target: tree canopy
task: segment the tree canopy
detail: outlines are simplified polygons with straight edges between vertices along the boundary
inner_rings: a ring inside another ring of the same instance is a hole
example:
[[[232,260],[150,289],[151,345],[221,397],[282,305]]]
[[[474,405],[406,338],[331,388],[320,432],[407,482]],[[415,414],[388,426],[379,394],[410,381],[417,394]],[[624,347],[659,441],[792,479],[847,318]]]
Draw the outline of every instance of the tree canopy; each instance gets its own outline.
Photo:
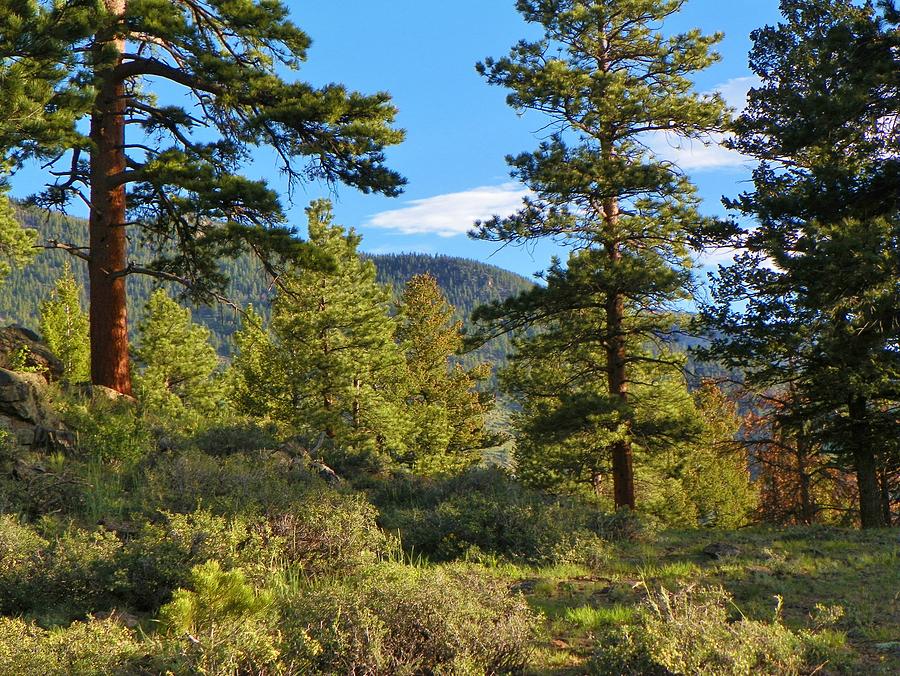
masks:
[[[487,335],[534,325],[562,328],[567,318],[580,314],[590,318],[591,334],[578,337],[596,344],[600,358],[595,374],[606,393],[601,409],[616,411],[610,439],[616,506],[635,506],[630,426],[633,413],[628,394],[639,364],[656,358],[646,344],[673,333],[675,303],[689,297],[692,282],[689,243],[704,220],[697,211],[698,201],[692,185],[676,165],[656,156],[649,147],[652,139],[669,134],[686,139],[708,140],[708,133],[723,126],[727,115],[721,96],[693,93],[690,76],[718,60],[712,49],[722,35],[705,36],[698,30],[664,36],[659,26],[682,8],[683,0],[520,0],[516,5],[527,22],[537,24],[544,34],[536,41],[520,41],[505,58],[485,60],[476,67],[489,83],[509,88],[508,103],[516,109],[536,111],[546,117],[549,136],[535,151],[507,158],[514,175],[534,192],[515,215],[479,223],[473,236],[491,241],[521,243],[540,238],[552,238],[573,249],[566,265],[556,260],[546,276],[548,285],[480,311]],[[561,341],[553,348],[561,355],[571,349],[572,343]]]
[[[762,83],[750,92],[747,110],[735,121],[732,147],[760,161],[753,173],[753,189],[726,203],[753,222],[737,222],[715,241],[741,250],[734,263],[720,269],[714,284],[714,301],[703,310],[713,338],[707,355],[743,372],[746,383],[758,392],[771,388],[790,392],[776,412],[780,425],[812,437],[801,443],[823,447],[855,468],[863,526],[883,525],[877,470],[895,451],[900,374],[900,210],[900,138],[896,130],[900,110],[900,44],[898,40],[898,16],[891,3],[859,5],[848,0],[782,0],[783,23],[754,31],[750,65]]]
[[[264,182],[241,174],[253,149],[266,146],[291,187],[308,180],[339,182],[361,190],[396,195],[404,180],[384,165],[383,148],[400,141],[404,134],[391,126],[396,112],[387,94],[364,95],[334,83],[320,88],[280,75],[301,68],[311,39],[290,21],[286,5],[271,0],[72,0],[51,5],[30,0],[4,12],[5,29],[0,35],[0,82],[13,98],[0,125],[0,143],[10,170],[30,160],[42,161],[55,180],[34,198],[39,205],[64,209],[73,199],[83,201],[90,211],[89,241],[51,241],[42,245],[65,250],[87,261],[90,272],[92,380],[123,391],[129,391],[124,277],[143,273],[183,284],[188,295],[207,302],[218,298],[226,283],[218,261],[247,251],[259,256],[268,270],[276,274],[285,259],[303,265],[322,264],[322,259],[288,227],[278,194]],[[130,260],[127,240],[149,243],[152,253],[148,260]],[[30,107],[40,112],[21,124],[15,111]]]

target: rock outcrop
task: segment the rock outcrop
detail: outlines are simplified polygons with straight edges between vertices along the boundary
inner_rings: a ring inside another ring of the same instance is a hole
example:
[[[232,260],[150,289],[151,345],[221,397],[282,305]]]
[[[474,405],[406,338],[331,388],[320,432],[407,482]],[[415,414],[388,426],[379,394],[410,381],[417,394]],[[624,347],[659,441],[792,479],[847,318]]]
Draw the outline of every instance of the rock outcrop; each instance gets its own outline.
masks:
[[[14,366],[20,359],[24,367],[42,375],[45,380],[52,381],[58,381],[63,375],[63,364],[48,348],[33,331],[19,326],[0,327],[0,367],[8,369]]]
[[[74,444],[75,439],[74,435],[45,403],[44,390],[47,382],[42,375],[36,373],[16,372],[0,368],[0,427],[7,430],[12,440],[20,446],[49,450],[68,448]]]

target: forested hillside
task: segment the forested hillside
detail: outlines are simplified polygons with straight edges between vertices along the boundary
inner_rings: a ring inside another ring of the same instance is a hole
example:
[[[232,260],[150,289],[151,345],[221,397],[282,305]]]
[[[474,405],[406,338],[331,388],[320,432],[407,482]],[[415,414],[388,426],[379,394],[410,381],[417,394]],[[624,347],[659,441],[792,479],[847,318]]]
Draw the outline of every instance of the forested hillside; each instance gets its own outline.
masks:
[[[503,269],[472,260],[448,256],[412,253],[408,254],[366,255],[376,264],[379,282],[392,285],[396,296],[411,276],[428,272],[434,277],[461,319],[466,320],[478,305],[514,295],[532,286],[527,279]],[[14,271],[0,288],[0,320],[4,324],[18,324],[37,330],[39,305],[61,274],[65,260],[71,260],[73,272],[84,289],[87,285],[87,272],[82,264],[63,251],[47,250],[40,253],[33,262]],[[232,281],[229,297],[241,309],[250,304],[264,317],[268,317],[271,288],[262,268],[247,256],[222,263]],[[21,223],[40,231],[42,241],[83,242],[88,237],[86,220],[20,207],[15,211]],[[231,353],[230,338],[240,325],[240,315],[224,304],[216,307],[202,306],[192,308],[193,319],[209,327],[217,352],[226,356]],[[145,303],[159,282],[149,277],[135,275],[128,278],[129,316],[138,321],[143,317]],[[502,363],[509,350],[508,338],[500,337],[466,358],[466,362],[482,360]],[[174,285],[162,284],[172,293],[178,292]]]

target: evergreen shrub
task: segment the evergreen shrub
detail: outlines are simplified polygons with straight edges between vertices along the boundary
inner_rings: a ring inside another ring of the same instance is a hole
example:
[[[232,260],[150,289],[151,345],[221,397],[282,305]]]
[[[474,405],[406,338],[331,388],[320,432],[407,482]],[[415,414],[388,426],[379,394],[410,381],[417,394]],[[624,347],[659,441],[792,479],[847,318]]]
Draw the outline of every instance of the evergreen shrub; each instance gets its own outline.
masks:
[[[367,569],[357,575],[320,584],[281,599],[286,660],[295,655],[310,659],[310,674],[495,674],[518,673],[526,666],[537,620],[521,596],[510,593],[506,585],[461,566],[422,568],[385,563]]]
[[[449,479],[429,481],[402,476],[374,490],[374,501],[382,510],[381,524],[388,532],[399,532],[403,546],[409,551],[436,561],[447,561],[467,556],[478,558],[494,556],[525,563],[553,563],[562,559],[572,563],[582,549],[592,557],[599,546],[606,519],[596,507],[577,498],[551,495],[522,485],[501,468],[480,468]]]

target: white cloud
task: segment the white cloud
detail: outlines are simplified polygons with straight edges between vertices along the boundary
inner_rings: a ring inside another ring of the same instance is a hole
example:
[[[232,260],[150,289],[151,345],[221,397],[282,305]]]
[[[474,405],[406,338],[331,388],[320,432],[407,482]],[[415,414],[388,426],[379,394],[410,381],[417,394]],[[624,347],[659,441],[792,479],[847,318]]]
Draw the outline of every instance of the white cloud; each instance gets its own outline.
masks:
[[[720,93],[728,106],[738,112],[742,111],[746,107],[749,90],[762,84],[761,80],[756,75],[729,79],[711,90]]]
[[[720,265],[729,265],[734,262],[734,258],[742,252],[742,250],[729,247],[721,247],[706,250],[695,257],[695,264],[700,267],[712,270],[716,269]]]
[[[712,134],[706,142],[686,139],[671,133],[660,132],[650,136],[648,145],[658,157],[674,162],[683,169],[689,171],[697,171],[738,167],[748,162],[748,158],[736,152],[727,149],[721,145],[724,136],[720,134]],[[738,114],[746,107],[748,91],[761,83],[755,75],[731,79],[717,86],[709,93],[716,92],[720,93],[728,106]]]
[[[484,220],[495,216],[508,216],[518,210],[524,197],[530,192],[519,183],[506,183],[498,186],[484,186],[465,191],[440,195],[411,201],[401,208],[377,213],[366,222],[366,226],[398,231],[404,234],[436,234],[443,237],[450,237],[468,232],[476,220]]]
[[[647,144],[658,158],[670,161],[676,164],[682,169],[688,171],[697,171],[739,167],[749,160],[739,153],[726,149],[721,143],[724,137],[719,134],[712,134],[707,142],[682,138],[672,133],[660,132],[652,135]]]

